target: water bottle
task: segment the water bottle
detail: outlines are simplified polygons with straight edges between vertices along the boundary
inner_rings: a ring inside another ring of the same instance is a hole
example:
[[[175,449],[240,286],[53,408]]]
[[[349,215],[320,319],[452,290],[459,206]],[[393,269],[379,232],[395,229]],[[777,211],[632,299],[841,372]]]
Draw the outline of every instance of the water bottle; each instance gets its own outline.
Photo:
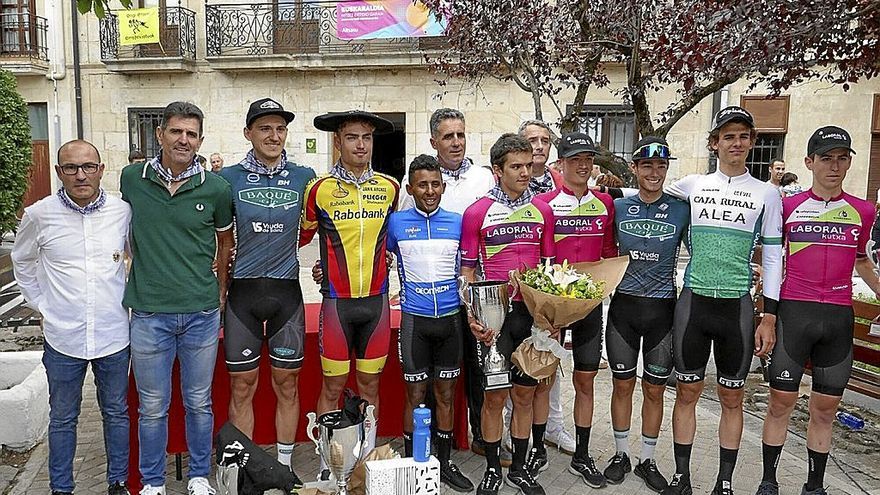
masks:
[[[852,430],[856,430],[857,431],[863,429],[865,425],[865,421],[862,419],[854,415],[844,411],[839,411],[836,416],[837,420],[843,425]]]
[[[431,411],[424,404],[420,404],[413,412],[414,429],[413,434],[413,457],[416,462],[427,462],[431,454]]]

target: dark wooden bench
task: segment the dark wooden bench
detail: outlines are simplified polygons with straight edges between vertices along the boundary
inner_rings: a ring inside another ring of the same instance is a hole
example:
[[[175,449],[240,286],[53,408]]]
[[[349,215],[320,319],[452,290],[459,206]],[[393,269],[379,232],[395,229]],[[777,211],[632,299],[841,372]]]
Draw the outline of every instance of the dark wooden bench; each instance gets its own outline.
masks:
[[[853,349],[854,362],[851,376],[846,388],[876,399],[880,399],[880,373],[859,366],[860,363],[880,369],[880,335],[869,335],[870,325],[858,321],[859,318],[870,322],[880,314],[880,305],[853,300],[854,315],[857,320],[854,324]],[[759,312],[756,316],[756,326],[760,321],[761,315]],[[806,373],[811,374],[811,368],[808,362]],[[759,300],[757,311],[761,311],[761,304]]]

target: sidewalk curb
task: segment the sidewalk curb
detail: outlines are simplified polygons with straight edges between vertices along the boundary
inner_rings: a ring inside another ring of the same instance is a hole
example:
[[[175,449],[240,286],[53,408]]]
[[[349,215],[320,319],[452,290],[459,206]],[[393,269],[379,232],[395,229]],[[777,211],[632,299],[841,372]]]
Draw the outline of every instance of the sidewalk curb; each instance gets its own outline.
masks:
[[[47,441],[43,441],[36,446],[32,451],[29,460],[13,481],[11,490],[9,491],[9,495],[24,495],[28,493],[34,480],[39,473],[48,458],[48,445]]]

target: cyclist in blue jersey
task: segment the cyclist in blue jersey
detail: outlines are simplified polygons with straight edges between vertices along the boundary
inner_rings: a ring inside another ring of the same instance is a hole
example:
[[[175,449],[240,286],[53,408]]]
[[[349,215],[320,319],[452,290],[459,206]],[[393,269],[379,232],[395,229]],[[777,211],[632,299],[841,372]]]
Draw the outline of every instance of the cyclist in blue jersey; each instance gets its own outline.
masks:
[[[272,372],[272,382],[277,398],[275,422],[278,460],[289,467],[299,415],[298,376],[303,361],[305,329],[303,298],[298,280],[299,268],[297,246],[305,187],[316,175],[313,170],[288,161],[284,150],[289,124],[295,116],[273,100],[265,97],[251,104],[243,133],[253,147],[239,164],[221,169],[220,174],[232,187],[237,249],[225,312],[224,345],[226,364],[230,374],[231,395],[229,417],[233,424],[251,438],[254,429],[253,398],[257,386],[263,341],[267,339]]]
[[[453,398],[463,352],[462,329],[457,282],[459,245],[462,218],[460,214],[444,210],[439,205],[445,187],[437,158],[420,154],[409,166],[406,191],[413,198],[415,207],[393,213],[388,221],[387,249],[395,254],[401,284],[400,299],[402,309],[399,339],[399,356],[407,389],[403,418],[404,441],[406,457],[412,456],[413,409],[424,401],[428,384],[432,380],[436,407],[437,456],[440,461],[440,480],[455,491],[466,492],[473,490],[473,484],[450,459],[453,428]]]
[[[616,451],[604,473],[609,484],[620,484],[631,469],[628,440],[631,421],[638,355],[641,347],[643,362],[642,385],[643,397],[641,412],[642,421],[640,462],[633,470],[651,489],[660,493],[668,484],[658,470],[654,455],[663,415],[663,396],[667,379],[673,370],[672,327],[676,296],[675,272],[679,248],[689,225],[689,204],[662,192],[670,160],[674,159],[665,140],[657,137],[645,137],[637,143],[633,152],[631,168],[638,181],[639,194],[614,200],[615,224],[620,253],[630,255],[630,263],[611,301],[606,332],[606,347],[610,368],[614,376],[611,412]]]

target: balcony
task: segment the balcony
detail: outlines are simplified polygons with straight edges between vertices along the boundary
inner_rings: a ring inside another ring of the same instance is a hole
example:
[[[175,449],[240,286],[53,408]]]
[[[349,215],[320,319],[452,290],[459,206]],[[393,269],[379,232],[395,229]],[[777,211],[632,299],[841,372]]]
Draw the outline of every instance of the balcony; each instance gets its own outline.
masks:
[[[118,15],[114,12],[109,12],[100,22],[101,58],[109,71],[127,73],[176,72],[195,72],[196,41],[195,36],[195,12],[178,6],[159,8],[160,30],[159,28],[160,42],[156,43],[124,46],[119,44]]]
[[[18,75],[46,75],[49,69],[47,47],[47,19],[28,13],[5,13],[0,15],[0,67]]]
[[[220,4],[206,5],[206,33],[207,59],[215,69],[233,71],[288,68],[306,70],[370,67],[394,67],[424,65],[424,52],[443,48],[445,37],[416,37],[362,40],[341,39],[337,34],[337,5],[345,2],[317,0],[277,0],[273,3],[241,4]]]

